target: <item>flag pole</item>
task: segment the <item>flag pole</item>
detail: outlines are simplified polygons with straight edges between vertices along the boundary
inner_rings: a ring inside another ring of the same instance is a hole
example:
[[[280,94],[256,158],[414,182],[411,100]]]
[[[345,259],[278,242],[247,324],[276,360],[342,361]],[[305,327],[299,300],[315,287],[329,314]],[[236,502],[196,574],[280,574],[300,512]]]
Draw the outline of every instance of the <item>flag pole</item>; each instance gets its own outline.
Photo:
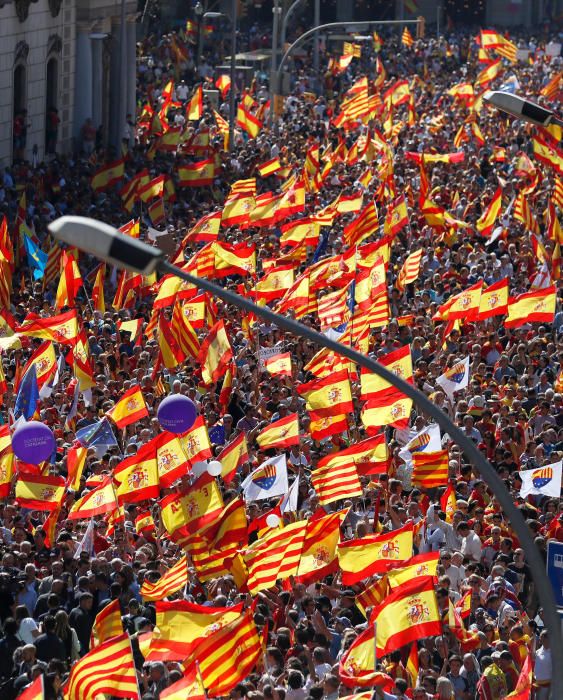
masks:
[[[205,699],[207,700],[208,697],[207,690],[204,685],[202,676],[201,674],[199,661],[196,660],[195,663],[196,669],[196,673],[198,680],[201,685],[203,689]]]
[[[377,670],[377,622],[375,621],[373,622],[374,640],[374,672],[378,671]]]

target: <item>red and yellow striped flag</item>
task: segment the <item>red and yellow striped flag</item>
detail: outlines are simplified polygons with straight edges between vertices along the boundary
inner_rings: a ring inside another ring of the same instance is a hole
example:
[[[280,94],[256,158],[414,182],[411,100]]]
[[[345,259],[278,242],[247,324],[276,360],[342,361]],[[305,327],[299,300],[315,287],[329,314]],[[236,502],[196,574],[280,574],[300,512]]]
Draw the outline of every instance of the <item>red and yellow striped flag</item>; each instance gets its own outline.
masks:
[[[64,689],[64,700],[94,700],[104,694],[124,698],[138,698],[137,676],[129,638],[127,634],[123,634],[98,646],[86,654],[72,667],[68,681]]]
[[[367,620],[369,618],[367,613],[369,608],[373,608],[379,605],[389,593],[389,586],[387,576],[387,574],[382,574],[384,575],[358,594],[355,599],[355,603]]]
[[[277,580],[284,580],[296,574],[298,568],[307,529],[307,521],[299,521],[279,530],[272,530],[245,550],[244,557],[249,576],[247,584],[249,593],[254,594],[274,586]]]
[[[402,34],[401,41],[402,44],[407,47],[411,47],[414,43],[414,40],[408,28],[406,27],[405,27]]]
[[[415,453],[412,455],[413,461],[412,484],[417,487],[428,489],[446,486],[448,479],[449,457],[448,450],[440,450],[433,452]]]
[[[266,449],[288,447],[299,444],[300,440],[298,414],[292,413],[285,417],[276,421],[265,428],[255,437],[260,449]]]
[[[116,425],[119,428],[123,428],[148,416],[149,414],[140,386],[136,385],[127,390],[119,400],[106,414]]]
[[[338,500],[358,497],[362,495],[362,488],[354,460],[347,460],[339,463],[337,456],[328,455],[320,460],[317,466],[311,475],[312,486],[317,494],[321,505],[326,505]]]
[[[154,601],[161,600],[171,595],[187,585],[188,578],[188,573],[186,556],[182,556],[155,584],[145,580],[140,591],[143,598],[148,601]]]
[[[113,600],[101,610],[97,614],[92,628],[90,645],[91,649],[113,638],[124,634],[123,624],[122,624],[120,604],[119,599]]]
[[[405,290],[406,285],[412,283],[418,278],[420,270],[420,266],[423,253],[423,249],[419,249],[408,256],[405,261],[397,277],[396,284],[397,288],[401,291]]]
[[[250,673],[264,652],[263,641],[253,620],[254,611],[250,607],[236,619],[201,640],[191,654],[184,662],[184,666],[189,668],[198,664],[202,682],[210,698],[225,696]]]

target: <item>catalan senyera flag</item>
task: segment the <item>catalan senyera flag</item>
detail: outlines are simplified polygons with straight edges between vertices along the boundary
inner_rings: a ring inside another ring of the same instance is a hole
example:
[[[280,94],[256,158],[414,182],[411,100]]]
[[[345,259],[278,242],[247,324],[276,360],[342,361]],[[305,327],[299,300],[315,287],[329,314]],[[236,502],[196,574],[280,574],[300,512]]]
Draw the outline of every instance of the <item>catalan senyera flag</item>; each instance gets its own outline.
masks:
[[[201,680],[197,667],[186,669],[182,678],[175,682],[159,693],[160,700],[206,700],[206,692]]]
[[[202,367],[202,377],[205,384],[208,385],[218,380],[233,358],[233,353],[223,321],[221,319],[211,328],[207,336],[201,345],[198,360]]]
[[[397,288],[401,291],[405,290],[406,285],[412,283],[418,278],[420,270],[420,266],[423,253],[423,249],[419,249],[408,256],[405,261],[397,277],[396,284]]]
[[[378,359],[378,361],[394,374],[404,380],[412,384],[413,382],[413,369],[410,345],[406,345]],[[362,400],[369,400],[373,398],[377,398],[380,392],[392,386],[390,383],[371,372],[367,371],[362,368],[361,375],[361,396]]]
[[[244,551],[244,559],[248,572],[248,579],[247,584],[249,592],[253,595],[274,586],[277,580],[285,580],[297,573],[307,528],[307,521],[297,521],[280,530],[276,529],[269,532],[263,537],[257,540]]]
[[[337,547],[340,540],[340,527],[347,514],[346,510],[328,514],[315,520],[308,520],[304,544],[296,576],[300,583],[307,585],[320,580],[338,568]]]
[[[237,438],[227,445],[219,455],[219,459],[223,467],[221,475],[225,483],[229,484],[236,474],[237,469],[249,460],[246,438],[243,432]]]
[[[288,352],[278,354],[264,360],[264,368],[273,376],[283,376],[292,377],[292,371],[291,354]]]
[[[400,586],[394,591],[376,608],[372,612],[370,622],[376,623],[377,627],[376,635],[378,656],[387,654],[418,639],[441,634],[442,623],[434,589],[433,577],[421,577]]]
[[[180,187],[199,187],[212,185],[215,177],[215,159],[209,158],[189,165],[179,166],[177,170],[179,179],[178,183]]]
[[[402,34],[401,38],[401,42],[404,46],[409,47],[410,47],[414,44],[414,40],[408,28],[406,27],[405,27]]]
[[[177,539],[194,534],[200,529],[214,521],[223,510],[223,502],[220,491],[214,478],[206,472],[194,482],[187,494],[172,492],[160,500],[161,515],[162,521],[168,533]]]
[[[185,359],[185,355],[178,342],[176,334],[172,332],[171,324],[161,312],[158,317],[158,342],[160,350],[160,357],[164,366],[168,369],[173,369],[180,365]]]
[[[349,376],[347,371],[343,370],[323,379],[310,381],[297,387],[298,393],[306,399],[306,404],[307,410],[314,411],[319,416],[329,416],[342,415],[353,411],[353,404]]]
[[[119,400],[106,414],[116,425],[119,428],[123,428],[148,416],[149,414],[140,386],[136,385],[127,390]]]
[[[321,505],[326,505],[338,500],[358,497],[363,492],[355,462],[352,458],[338,459],[338,455],[327,455],[321,459],[311,475],[311,483],[317,494]]]
[[[156,627],[153,633],[148,654],[146,658],[151,661],[169,661],[174,660],[183,661],[198,645],[201,640],[213,634],[227,624],[239,618],[242,611],[242,604],[229,607],[211,607],[194,604],[184,600],[177,600],[172,602],[159,600],[156,604]]]
[[[486,288],[482,289],[481,294],[478,319],[480,321],[494,316],[507,314],[508,306],[509,286],[507,277],[502,279]]]
[[[409,523],[401,528],[385,534],[368,536],[364,538],[349,540],[339,544],[339,564],[342,571],[342,581],[344,585],[351,585],[377,573],[384,573],[398,564],[407,560],[412,556],[413,538],[413,525]]]
[[[258,166],[257,170],[262,177],[267,177],[275,173],[280,170],[282,166],[278,157],[276,157]]]
[[[393,688],[394,682],[392,678],[386,674],[375,670],[377,665],[375,642],[375,627],[368,623],[368,628],[355,639],[349,648],[341,658],[339,665],[339,676],[342,684],[348,687],[379,687],[388,692]],[[374,693],[370,691],[370,698],[374,698]],[[352,698],[357,698],[355,694]]]
[[[202,684],[206,688],[208,697],[212,698],[225,696],[250,673],[264,652],[263,641],[253,619],[254,612],[250,607],[236,619],[199,641],[198,645],[184,662],[185,666],[189,668],[197,663],[201,677]]]
[[[428,489],[446,486],[448,479],[449,455],[448,450],[442,450],[434,452],[415,453],[412,457],[413,459],[413,465],[412,480],[413,486]]]
[[[539,226],[531,208],[530,207],[527,199],[522,190],[517,196],[514,203],[513,218],[522,223],[526,231],[539,235]]]
[[[298,413],[293,413],[272,423],[257,434],[256,439],[260,449],[267,449],[289,447],[300,442]]]
[[[387,578],[388,574],[384,574],[378,579],[369,585],[362,591],[356,595],[355,603],[366,619],[369,619],[368,610],[379,605],[389,593],[389,586]]]
[[[412,400],[399,391],[394,388],[389,388],[379,392],[368,401],[364,405],[361,416],[362,422],[367,429],[368,435],[375,434],[381,426],[390,425],[396,427],[407,427],[412,407]]]
[[[91,186],[94,191],[103,191],[109,189],[119,182],[124,176],[125,159],[121,158],[105,165],[96,172],[92,178],[91,182]]]
[[[111,477],[106,477],[99,486],[77,500],[72,506],[67,516],[68,519],[86,519],[106,513],[111,513],[118,509],[118,503]]]
[[[438,552],[431,552],[414,556],[401,564],[400,568],[395,568],[386,573],[389,588],[393,590],[414,578],[428,576],[437,577],[437,568],[440,556]]]
[[[522,294],[514,298],[510,298],[508,304],[508,316],[504,323],[505,327],[510,328],[516,328],[528,323],[553,323],[555,313],[557,292],[555,286]]]
[[[496,191],[491,200],[476,223],[476,228],[482,236],[489,236],[492,232],[501,210],[502,204],[502,190],[499,186]]]
[[[15,495],[18,505],[23,508],[27,508],[31,510],[50,511],[58,507],[62,500],[65,494],[65,482],[63,478],[58,476],[46,476],[30,474],[20,475],[16,483]]]
[[[145,580],[140,591],[142,597],[147,601],[156,601],[161,600],[175,593],[186,586],[188,579],[187,559],[184,554],[155,584]]]
[[[68,345],[75,343],[79,332],[76,309],[55,316],[46,318],[27,316],[24,320],[15,330],[20,335],[41,338]]]
[[[92,629],[90,647],[92,649],[117,636],[124,634],[123,624],[122,624],[120,604],[119,599],[114,599],[97,613]]]

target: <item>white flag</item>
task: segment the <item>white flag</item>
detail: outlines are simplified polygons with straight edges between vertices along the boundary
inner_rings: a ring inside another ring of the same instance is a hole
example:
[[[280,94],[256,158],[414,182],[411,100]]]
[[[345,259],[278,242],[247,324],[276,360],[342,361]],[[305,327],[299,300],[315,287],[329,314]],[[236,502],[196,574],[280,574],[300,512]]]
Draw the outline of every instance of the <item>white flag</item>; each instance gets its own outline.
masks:
[[[247,477],[242,484],[243,496],[246,501],[252,501],[271,498],[275,496],[285,495],[288,491],[288,480],[286,459],[285,455],[279,455],[264,462]]]
[[[83,537],[76,550],[73,559],[79,559],[81,552],[86,551],[91,557],[94,553],[94,518],[91,518],[88,525]]]
[[[545,495],[554,498],[559,498],[561,494],[562,476],[562,470],[563,460],[553,464],[538,468],[520,472],[518,473],[522,481],[522,486],[520,492],[520,497],[525,498],[529,495]]]
[[[412,454],[423,452],[434,452],[442,449],[440,428],[437,424],[431,424],[419,432],[412,436],[399,452],[399,456],[408,464],[412,464]]]
[[[294,481],[290,487],[287,493],[283,498],[281,502],[280,507],[282,514],[290,512],[296,512],[298,508],[299,484],[299,475],[297,475]]]
[[[469,381],[469,356],[463,360],[456,362],[454,366],[447,370],[446,372],[436,379],[436,383],[441,386],[444,391],[450,399],[453,397],[454,392],[467,388]]]

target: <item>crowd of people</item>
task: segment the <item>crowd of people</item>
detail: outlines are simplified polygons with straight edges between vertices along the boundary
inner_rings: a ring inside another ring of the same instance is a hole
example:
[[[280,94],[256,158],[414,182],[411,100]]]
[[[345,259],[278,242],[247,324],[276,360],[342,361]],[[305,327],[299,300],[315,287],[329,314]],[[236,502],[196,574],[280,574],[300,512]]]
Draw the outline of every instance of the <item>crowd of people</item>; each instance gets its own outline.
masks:
[[[284,184],[306,175],[305,203],[280,222],[222,226],[217,239],[225,245],[254,244],[258,268],[252,277],[239,270],[217,282],[251,298],[272,263],[292,267],[296,277],[332,258],[334,265],[310,294],[318,300],[342,288],[351,246],[346,229],[369,201],[375,200],[377,220],[358,244],[357,260],[388,233],[385,221],[394,202],[404,194],[409,223],[392,237],[383,285],[388,294],[389,319],[371,323],[357,346],[377,359],[410,345],[414,384],[445,411],[486,456],[515,500],[545,560],[549,540],[563,541],[563,509],[560,497],[520,496],[520,472],[555,464],[563,457],[563,317],[558,306],[553,321],[505,327],[505,315],[448,322],[442,307],[453,296],[481,281],[488,286],[507,278],[511,297],[555,284],[560,299],[559,239],[549,237],[557,228],[545,211],[561,216],[563,170],[534,158],[532,125],[507,119],[478,101],[483,88],[504,86],[556,107],[563,91],[561,58],[548,55],[546,45],[557,37],[526,33],[510,37],[530,58],[512,62],[500,56],[501,72],[467,100],[448,93],[455,85],[472,84],[486,66],[473,32],[453,31],[445,37],[416,39],[406,46],[398,33],[380,34],[346,67],[328,69],[329,54],[322,50],[322,73],[315,76],[309,54],[293,63],[291,92],[269,129],[269,110],[273,103],[266,80],[237,85],[237,96],[264,124],[254,139],[238,125],[231,151],[208,95],[199,121],[186,121],[185,108],[202,79],[209,87],[218,77],[219,49],[208,43],[199,67],[195,46],[179,35],[150,36],[138,46],[138,115],[124,143],[125,175],[114,188],[98,192],[90,186],[95,171],[121,155],[104,149],[90,124],[80,153],[54,156],[34,168],[23,159],[0,174],[0,214],[5,216],[15,249],[9,309],[4,309],[2,422],[11,426],[23,368],[46,337],[12,337],[26,319],[55,317],[69,308],[55,308],[60,275],[35,279],[20,243],[23,199],[23,222],[47,254],[54,247],[46,225],[64,213],[92,216],[118,227],[139,216],[142,239],[153,225],[142,202],[125,212],[121,192],[145,168],[151,178],[164,174],[174,185],[160,228],[174,244],[170,256],[186,269],[208,240],[186,235],[202,217],[222,210],[234,183],[256,179],[256,195],[282,191]],[[377,582],[381,572],[348,586],[338,565],[317,580],[292,575],[251,596],[234,573],[201,582],[188,550],[188,583],[168,599],[182,599],[209,609],[252,603],[255,625],[265,633],[264,651],[253,668],[224,696],[237,700],[333,700],[344,696],[452,700],[500,700],[516,690],[526,659],[533,659],[533,690],[517,698],[552,699],[550,642],[527,558],[509,520],[480,474],[445,432],[438,447],[448,451],[448,479],[429,488],[412,484],[412,461],[404,458],[404,448],[431,426],[430,418],[413,405],[406,424],[381,426],[389,454],[385,470],[360,473],[361,495],[321,504],[313,482],[318,461],[375,435],[362,421],[360,374],[349,368],[354,403],[340,431],[316,439],[299,385],[339,370],[339,357],[323,358],[321,375],[311,372],[319,348],[218,300],[206,298],[206,319],[194,330],[201,345],[217,320],[224,322],[234,359],[229,388],[226,374],[204,385],[201,360],[189,355],[176,366],[165,367],[153,303],[159,292],[158,280],[147,280],[116,298],[120,273],[105,272],[105,312],[92,296],[99,262],[79,252],[78,263],[84,284],[74,299],[92,372],[92,387],[76,394],[77,365],[68,362],[69,346],[54,342],[58,365],[53,391],[41,394],[37,416],[54,431],[58,449],[46,472],[69,477],[68,456],[81,430],[96,423],[136,383],[141,387],[149,415],[115,434],[115,445],[101,451],[91,446],[77,491],[66,490],[53,528],[51,511],[22,506],[15,495],[16,482],[34,469],[16,460],[16,474],[0,503],[0,697],[16,698],[42,674],[45,700],[63,697],[68,672],[92,650],[96,615],[117,599],[125,632],[130,635],[141,700],[160,700],[183,675],[182,658],[152,660],[149,641],[157,622],[157,604],[141,595],[144,582],[156,583],[186,551],[165,528],[158,500],[125,502],[121,513],[109,513],[89,519],[68,518],[72,505],[162,430],[157,417],[158,404],[170,393],[192,398],[208,432],[214,461],[242,432],[249,451],[230,483],[216,478],[225,506],[242,495],[244,479],[269,457],[286,454],[290,485],[299,478],[296,507],[280,511],[279,498],[246,502],[248,530],[238,545],[241,552],[273,530],[266,516],[279,512],[282,526],[344,510],[340,540],[367,538],[414,526],[413,555],[436,555],[434,585],[442,632],[399,647],[375,661],[386,683],[361,687],[343,678],[342,658],[369,625],[371,608],[358,605],[358,597]],[[336,199],[351,201],[362,195],[361,206],[336,212],[313,245],[289,247],[281,242],[284,223],[325,213]],[[160,111],[172,80],[174,92],[165,118],[183,129],[183,144],[206,135],[198,149],[154,150],[157,139],[143,114]],[[379,103],[367,120],[338,120],[345,93],[365,76]],[[255,437],[272,423],[296,411],[301,441],[289,448],[260,449]],[[177,168],[207,158],[215,162],[213,183],[199,187],[179,187]],[[469,356],[469,383],[462,391],[446,394],[436,379]],[[475,226],[500,186],[503,210],[486,236]],[[328,330],[315,305],[301,315],[289,295],[281,307],[312,328]],[[514,214],[513,199],[523,190],[539,229],[533,234]],[[424,187],[428,199],[455,221],[444,226],[429,222],[418,201]],[[397,281],[408,255],[422,248],[419,276],[403,288]],[[263,358],[290,353],[291,375],[271,374]],[[410,98],[389,107],[383,95],[400,80],[408,81]],[[464,151],[463,160],[419,163],[406,153],[433,155]],[[178,482],[160,490],[159,497],[193,486],[193,463]],[[334,327],[354,344],[349,305]],[[262,178],[257,168],[276,158],[282,171]],[[228,121],[230,100],[224,91],[215,112]],[[138,335],[119,326],[132,318],[143,321]],[[136,521],[149,510],[155,528],[141,529]],[[175,299],[157,310],[170,323]],[[248,48],[259,46],[260,31],[248,34]],[[455,507],[447,509],[443,497],[448,486]],[[321,165],[307,172],[315,153]]]

